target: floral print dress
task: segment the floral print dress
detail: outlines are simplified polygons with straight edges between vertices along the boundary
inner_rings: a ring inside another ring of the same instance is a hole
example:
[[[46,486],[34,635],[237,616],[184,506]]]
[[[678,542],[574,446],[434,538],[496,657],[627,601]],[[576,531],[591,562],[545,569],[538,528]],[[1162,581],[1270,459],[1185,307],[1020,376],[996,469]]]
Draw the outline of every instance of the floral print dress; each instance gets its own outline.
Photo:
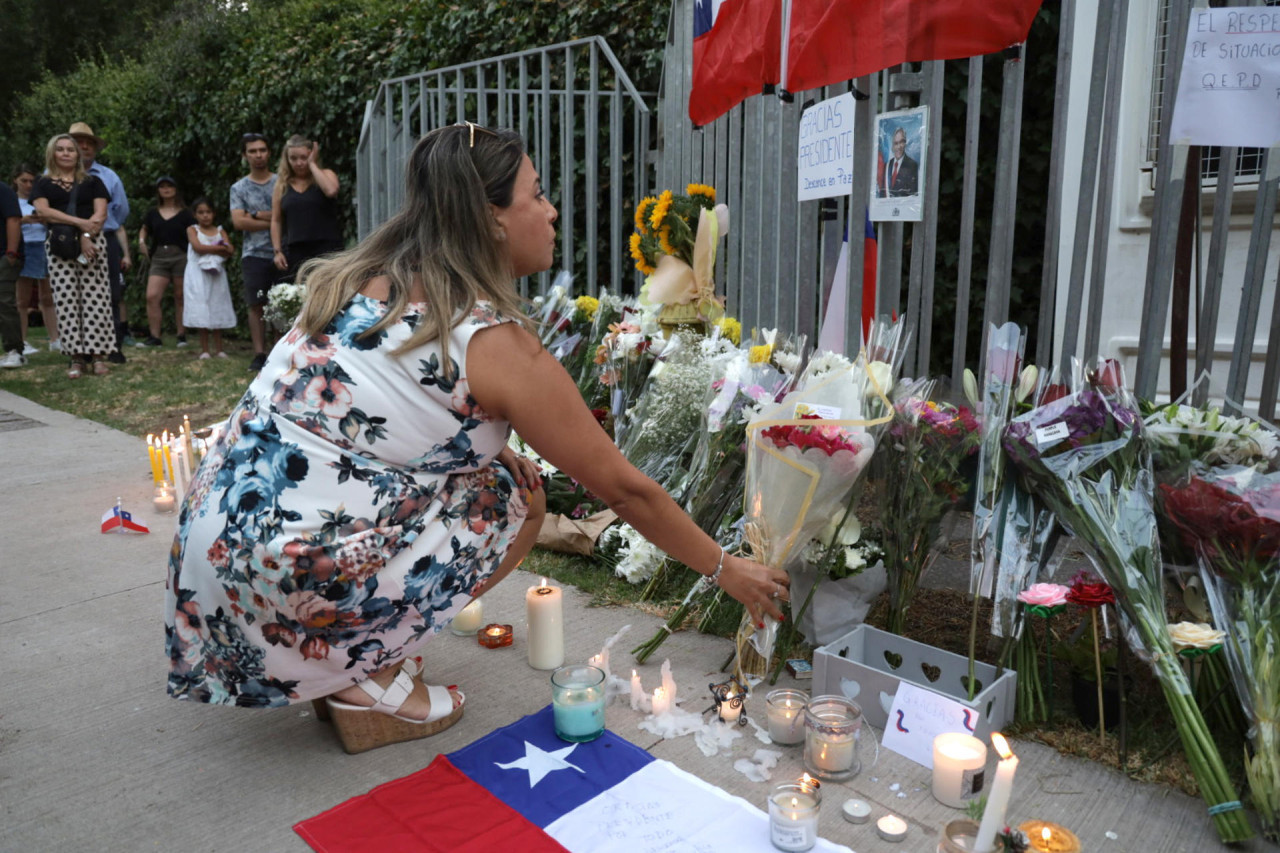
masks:
[[[453,374],[445,372],[437,342],[393,356],[421,319],[421,305],[411,306],[399,321],[371,338],[356,338],[385,315],[385,303],[357,294],[321,334],[310,338],[295,328],[276,346],[197,470],[180,512],[167,578],[166,645],[171,665],[167,691],[175,698],[248,707],[280,706],[332,694],[409,655],[442,629],[470,599],[470,592],[497,569],[527,514],[529,496],[494,458],[507,442],[510,426],[483,413],[469,393],[465,370],[467,346],[475,331],[508,321],[481,302],[451,332],[449,350]]]

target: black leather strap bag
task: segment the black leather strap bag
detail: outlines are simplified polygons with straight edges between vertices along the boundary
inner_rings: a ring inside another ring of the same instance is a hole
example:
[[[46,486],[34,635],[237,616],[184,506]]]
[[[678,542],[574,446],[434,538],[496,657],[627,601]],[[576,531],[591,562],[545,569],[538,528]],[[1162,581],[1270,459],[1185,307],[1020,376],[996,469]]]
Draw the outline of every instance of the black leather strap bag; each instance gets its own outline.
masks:
[[[75,260],[80,254],[80,231],[77,227],[67,224],[54,224],[49,226],[48,237],[49,251],[53,256],[63,260]],[[77,195],[80,188],[78,183],[72,188],[69,200],[65,210],[68,215],[75,216]]]

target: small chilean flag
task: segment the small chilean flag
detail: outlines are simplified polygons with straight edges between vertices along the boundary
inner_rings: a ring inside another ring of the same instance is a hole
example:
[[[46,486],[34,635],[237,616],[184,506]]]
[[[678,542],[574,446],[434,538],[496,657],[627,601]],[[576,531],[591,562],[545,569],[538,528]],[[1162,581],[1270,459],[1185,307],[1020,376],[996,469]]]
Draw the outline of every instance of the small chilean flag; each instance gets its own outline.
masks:
[[[101,533],[121,532],[150,533],[149,528],[143,524],[134,520],[131,514],[117,505],[104,513],[101,520]]]

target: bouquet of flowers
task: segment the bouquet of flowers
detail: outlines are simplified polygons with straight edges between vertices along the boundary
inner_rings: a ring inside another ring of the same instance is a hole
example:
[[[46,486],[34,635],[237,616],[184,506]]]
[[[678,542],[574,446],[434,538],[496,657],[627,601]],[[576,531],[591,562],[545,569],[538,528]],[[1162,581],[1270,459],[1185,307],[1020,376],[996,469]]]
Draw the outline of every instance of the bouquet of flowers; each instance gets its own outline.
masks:
[[[1018,674],[1017,683],[1017,713],[1020,720],[1048,720],[1052,705],[1051,700],[1046,699],[1042,686],[1033,631],[1025,623],[1026,614],[1035,615],[1045,619],[1046,649],[1045,657],[1049,670],[1048,680],[1052,689],[1053,680],[1052,671],[1052,632],[1049,626],[1049,619],[1065,610],[1069,588],[1059,584],[1037,582],[1018,594],[1018,600],[1023,606],[1023,631],[1015,652],[1015,668]]]
[[[267,303],[263,312],[264,319],[277,331],[286,332],[292,327],[301,311],[306,299],[306,287],[302,284],[281,283],[271,287],[267,294]]]
[[[685,325],[705,327],[723,316],[722,302],[715,295],[713,271],[718,240],[728,234],[729,214],[727,206],[715,204],[715,188],[700,184],[689,184],[682,196],[665,189],[659,196],[642,198],[635,211],[635,230],[630,239],[630,251],[638,269],[648,277],[642,289],[640,300],[642,305],[660,305],[659,321],[669,330]]]
[[[1116,594],[1117,604],[1134,637],[1147,654],[1172,711],[1188,759],[1222,841],[1239,842],[1253,835],[1246,816],[1239,808],[1238,797],[1169,639],[1153,500],[1153,485],[1149,456],[1142,439],[1142,427],[1132,397],[1124,389],[1119,365],[1100,361],[1098,369],[1075,382],[1075,392],[1014,418],[1005,432],[1003,443],[1010,459],[1064,525],[1092,548],[1095,566]]]
[[[1197,554],[1215,623],[1225,630],[1224,644],[1228,666],[1249,722],[1253,755],[1245,757],[1246,777],[1267,839],[1280,842],[1280,649],[1276,648],[1280,637],[1280,471],[1259,472],[1254,466],[1193,466],[1184,482],[1160,485],[1166,513],[1181,535],[1183,542]]]
[[[786,570],[802,558],[804,547],[843,505],[873,455],[879,433],[892,421],[892,406],[888,398],[906,335],[900,323],[874,323],[866,346],[852,365],[839,356],[814,358],[798,384],[780,403],[766,408],[748,424],[748,459],[745,488],[745,537],[753,559]],[[766,676],[776,637],[777,623],[759,614],[744,613],[738,632],[738,676]]]
[[[582,356],[579,360],[576,373],[570,373],[589,408],[609,408],[609,388],[601,380],[599,368],[596,359],[605,338],[613,326],[621,322],[629,301],[613,295],[603,290],[597,300],[590,297],[578,297],[578,309],[586,311],[590,319],[590,328],[585,337]]]
[[[888,630],[901,635],[906,613],[921,575],[936,553],[933,548],[943,517],[966,496],[970,484],[961,469],[966,459],[977,451],[980,435],[977,418],[969,407],[937,401],[935,380],[921,380],[897,391],[894,401],[894,419],[877,456],[877,468],[881,475],[880,517],[886,521],[883,544],[890,595]]]
[[[632,306],[623,306],[619,321],[609,324],[594,357],[594,363],[599,371],[599,383],[608,389],[609,408],[614,421],[615,442],[620,446],[630,425],[628,414],[642,392],[657,359],[664,349],[666,342],[650,315]]]

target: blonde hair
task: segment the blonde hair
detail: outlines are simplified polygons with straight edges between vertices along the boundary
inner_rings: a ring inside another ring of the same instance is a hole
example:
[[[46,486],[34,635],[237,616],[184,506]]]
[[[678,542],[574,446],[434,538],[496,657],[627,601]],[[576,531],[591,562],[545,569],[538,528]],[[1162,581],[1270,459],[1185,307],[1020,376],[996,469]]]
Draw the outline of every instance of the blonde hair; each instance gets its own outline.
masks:
[[[277,180],[273,189],[275,200],[280,199],[293,176],[293,172],[288,157],[290,149],[303,148],[309,151],[313,149],[314,142],[299,134],[291,135],[283,147],[277,170]],[[322,166],[318,155],[315,160],[317,167]],[[308,172],[307,177],[308,183],[315,181]]]
[[[46,172],[51,176],[57,175],[60,171],[55,161],[55,148],[58,141],[65,139],[71,141],[76,150],[76,156],[73,181],[77,184],[86,179],[87,174],[81,159],[77,140],[68,133],[54,135],[46,145],[45,164]]]
[[[448,352],[448,339],[453,326],[481,300],[488,301],[498,313],[532,329],[524,311],[524,303],[514,287],[510,265],[495,234],[496,226],[490,204],[502,208],[510,206],[516,177],[524,158],[522,137],[511,131],[476,127],[477,133],[463,125],[440,128],[425,135],[410,154],[406,169],[407,189],[405,203],[399,212],[353,249],[304,264],[297,279],[306,285],[307,297],[297,324],[308,335],[319,335],[370,279],[385,274],[390,280],[387,314],[359,337],[373,336],[398,321],[407,308],[414,279],[420,280],[427,296],[425,315],[396,354],[438,340],[446,376],[456,374]]]

